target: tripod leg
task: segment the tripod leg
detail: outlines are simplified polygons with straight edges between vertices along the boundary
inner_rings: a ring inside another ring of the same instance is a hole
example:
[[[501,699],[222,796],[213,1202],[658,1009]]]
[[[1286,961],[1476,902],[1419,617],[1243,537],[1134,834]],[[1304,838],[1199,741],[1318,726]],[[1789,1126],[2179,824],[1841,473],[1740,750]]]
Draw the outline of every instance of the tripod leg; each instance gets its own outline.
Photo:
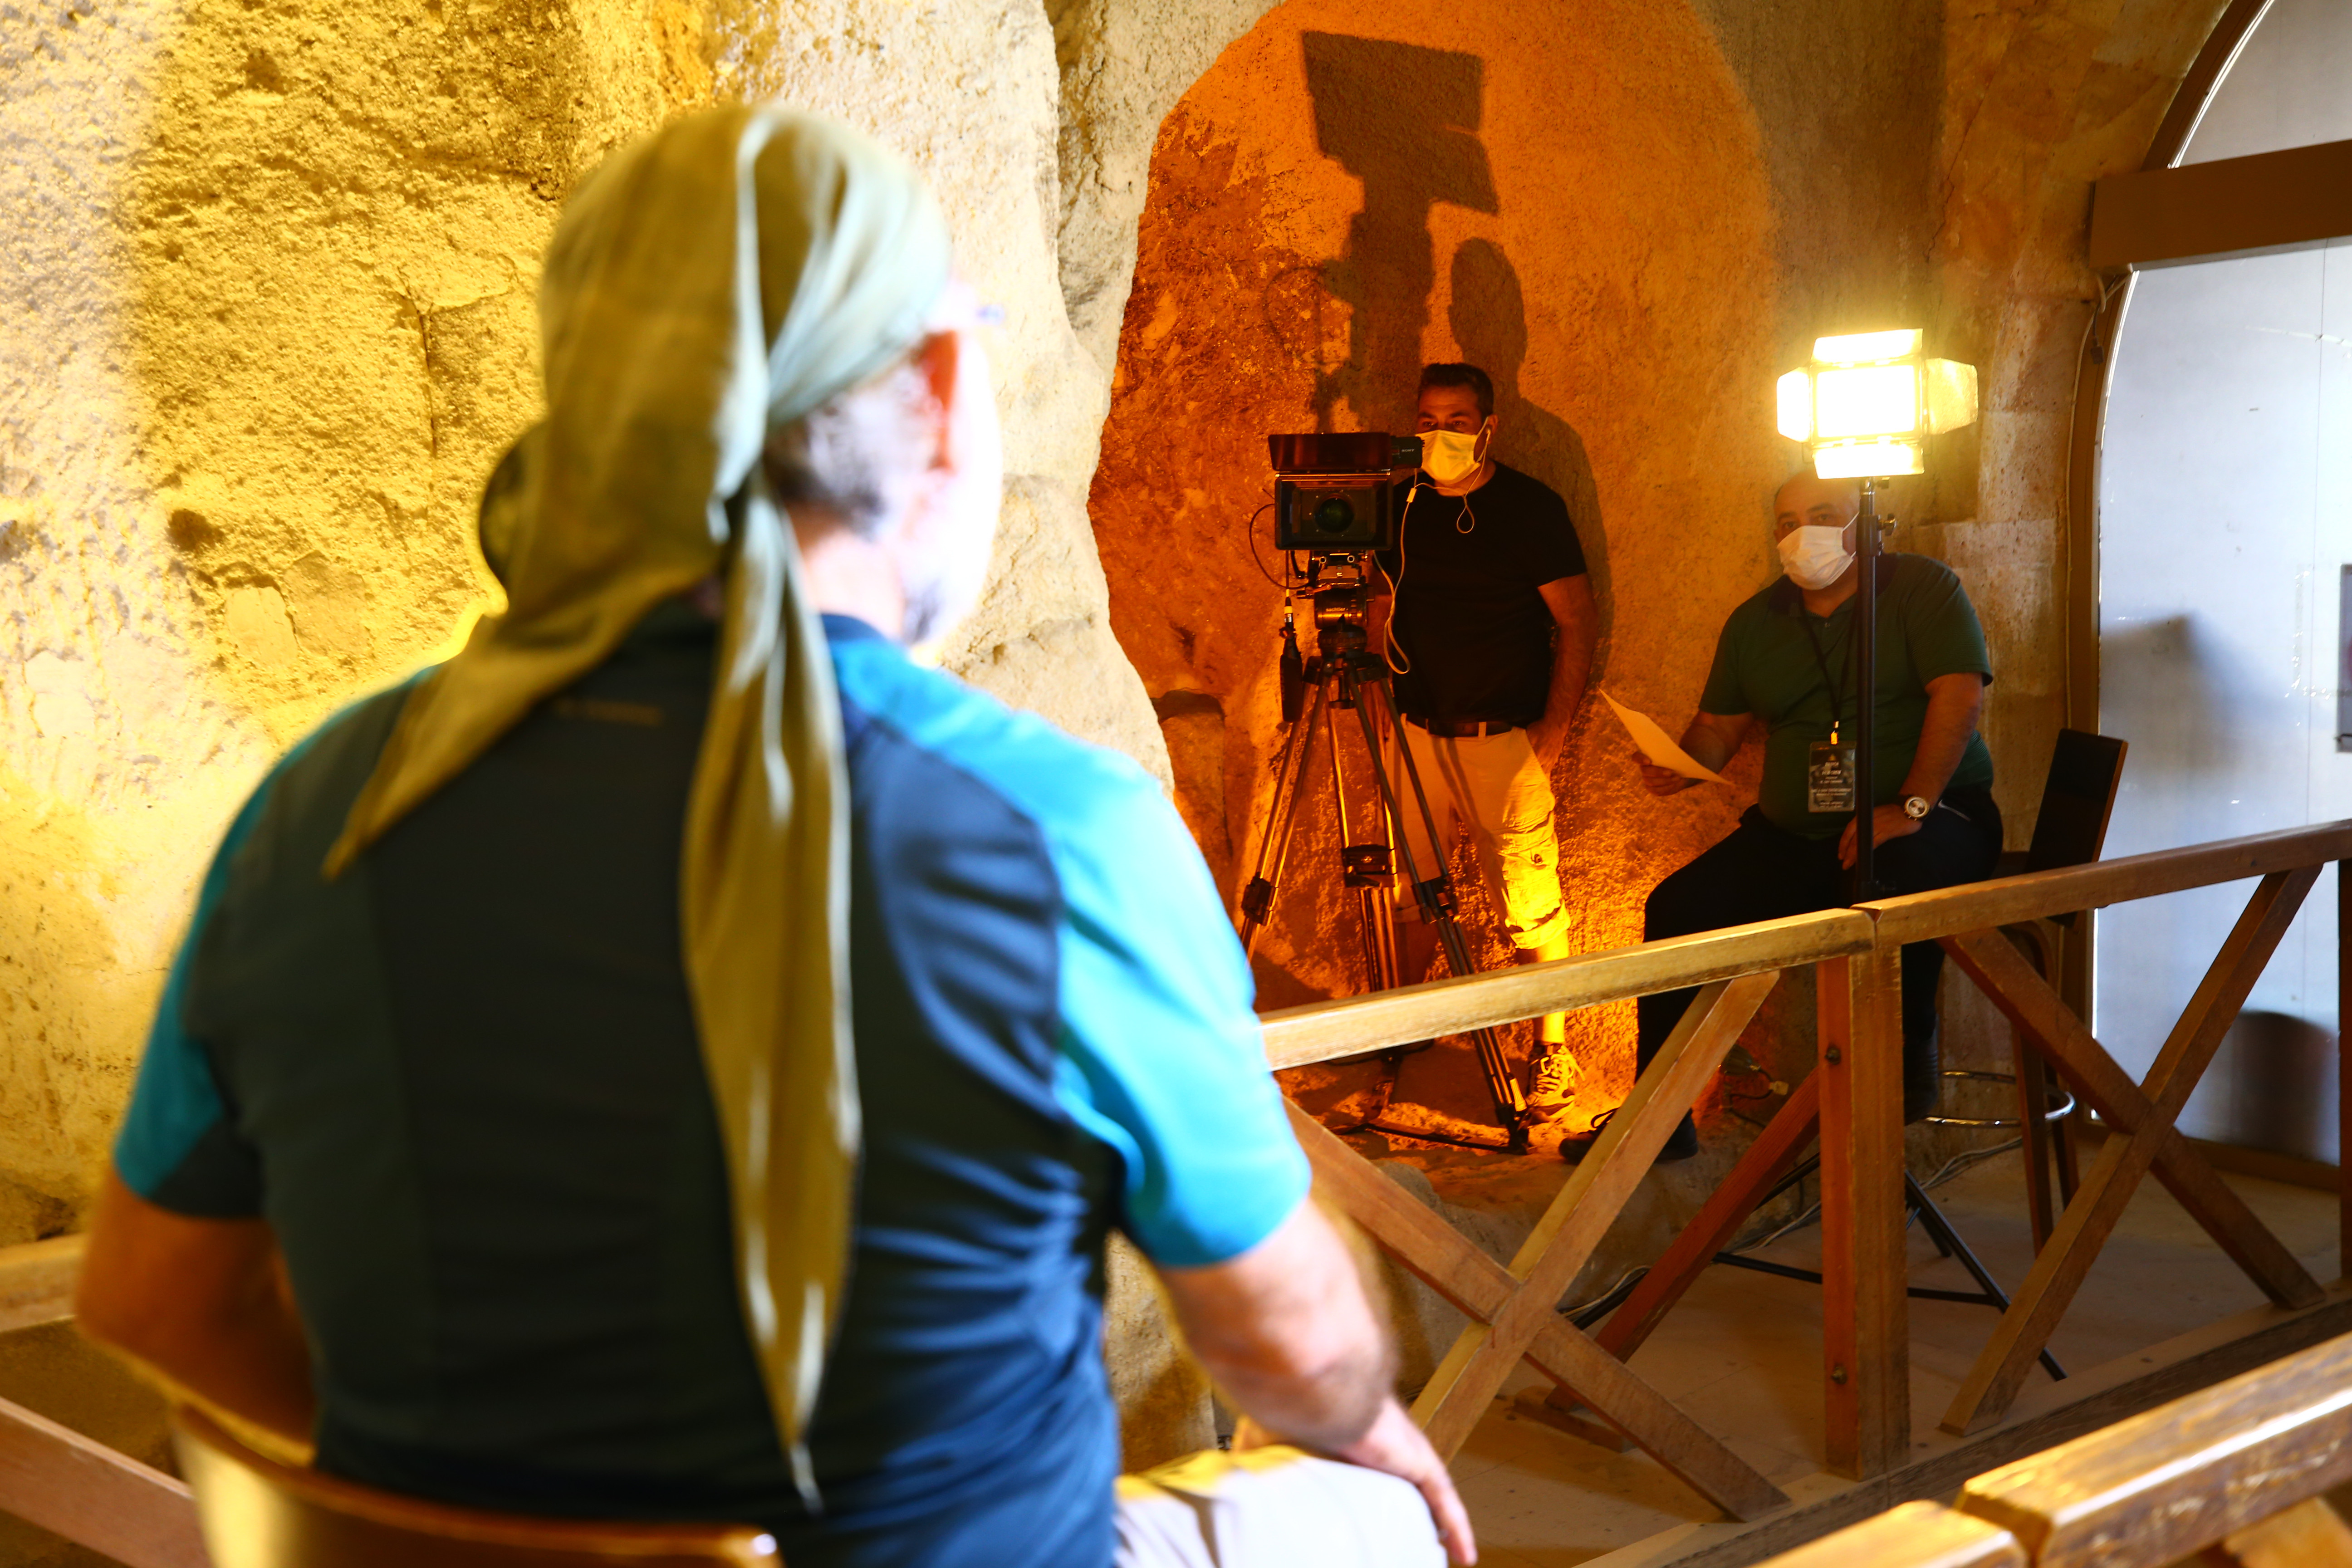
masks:
[[[1274,810],[1261,841],[1250,881],[1240,899],[1241,930],[1246,953],[1254,957],[1255,942],[1271,916],[1275,895],[1287,855],[1299,795],[1303,792],[1315,731],[1326,711],[1326,683],[1318,679],[1307,707],[1286,741],[1275,784]]]
[[[1493,1028],[1481,1028],[1472,1033],[1498,1125],[1506,1129],[1509,1151],[1523,1153],[1528,1146],[1527,1103],[1524,1090]],[[1447,889],[1443,862],[1433,868],[1430,881],[1423,883],[1407,834],[1397,833],[1404,872],[1419,892],[1424,918],[1435,922],[1454,973],[1462,977],[1472,973],[1465,942],[1450,909],[1437,894]],[[1364,682],[1359,690],[1358,712],[1383,805],[1392,823],[1402,824],[1402,816],[1395,787],[1381,757],[1373,706],[1378,700],[1386,712],[1389,694],[1385,679]],[[1405,770],[1435,853],[1434,820],[1407,744],[1400,744]]]
[[[1330,753],[1331,780],[1343,856],[1349,858],[1347,875],[1357,894],[1370,990],[1394,990],[1401,983],[1396,932],[1388,888],[1359,879],[1362,874],[1352,859],[1358,854],[1336,706],[1326,710],[1331,718]],[[1390,845],[1389,875],[1393,876],[1393,847]],[[1375,818],[1385,824],[1386,815],[1376,806]],[[1370,761],[1376,769],[1380,759],[1375,752]]]

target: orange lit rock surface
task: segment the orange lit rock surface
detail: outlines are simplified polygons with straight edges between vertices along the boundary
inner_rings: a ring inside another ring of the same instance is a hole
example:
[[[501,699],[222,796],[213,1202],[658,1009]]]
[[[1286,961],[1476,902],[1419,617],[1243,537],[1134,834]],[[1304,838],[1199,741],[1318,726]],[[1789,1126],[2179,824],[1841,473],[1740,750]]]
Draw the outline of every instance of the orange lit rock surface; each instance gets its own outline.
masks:
[[[1706,26],[1683,5],[1581,4],[1571,27],[1533,7],[1375,8],[1297,0],[1270,14],[1189,91],[1161,130],[1092,509],[1119,637],[1155,697],[1191,714],[1175,756],[1180,796],[1229,888],[1246,879],[1281,735],[1276,675],[1283,594],[1272,583],[1265,434],[1317,428],[1409,430],[1419,364],[1464,358],[1486,367],[1498,387],[1497,454],[1567,496],[1591,565],[1605,631],[1596,679],[1622,700],[1679,727],[1693,707],[1722,616],[1769,575],[1770,542],[1763,498],[1785,457],[1761,401],[1774,374],[1774,218],[1756,121]],[[1588,710],[1559,771],[1563,873],[1580,951],[1635,942],[1648,884],[1729,826],[1737,797],[1713,789],[1660,805],[1641,793],[1616,721]],[[1257,951],[1264,1005],[1361,989],[1354,905],[1339,889],[1328,773],[1318,768],[1279,912]],[[1578,1016],[1570,1028],[1605,1106],[1630,1078],[1631,1008]],[[1490,910],[1472,898],[1488,960],[1501,958]],[[1358,749],[1351,810],[1370,807]],[[1198,715],[1222,716],[1213,745]]]

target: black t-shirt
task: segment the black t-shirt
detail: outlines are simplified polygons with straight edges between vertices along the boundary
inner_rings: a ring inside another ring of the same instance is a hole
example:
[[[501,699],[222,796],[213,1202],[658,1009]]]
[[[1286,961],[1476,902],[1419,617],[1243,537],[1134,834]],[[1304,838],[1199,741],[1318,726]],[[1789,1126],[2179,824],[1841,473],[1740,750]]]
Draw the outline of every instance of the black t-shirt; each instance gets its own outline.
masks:
[[[1400,550],[1382,553],[1381,563],[1396,586],[1391,626],[1407,672],[1396,678],[1397,702],[1404,713],[1425,720],[1530,724],[1542,716],[1549,689],[1555,622],[1537,588],[1586,572],[1585,559],[1566,504],[1555,490],[1499,461],[1487,483],[1462,497],[1443,496],[1425,482],[1402,520]]]

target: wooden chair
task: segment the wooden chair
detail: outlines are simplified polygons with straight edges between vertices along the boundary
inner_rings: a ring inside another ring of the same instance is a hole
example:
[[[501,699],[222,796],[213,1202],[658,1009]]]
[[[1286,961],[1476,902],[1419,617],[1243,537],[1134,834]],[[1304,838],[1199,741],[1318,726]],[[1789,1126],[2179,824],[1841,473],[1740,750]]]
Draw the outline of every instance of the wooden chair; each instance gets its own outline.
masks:
[[[2126,741],[2069,729],[2060,731],[2047,775],[2031,846],[2026,851],[2003,853],[1995,874],[2004,877],[2090,864],[2100,860],[2127,751]],[[2058,1210],[2072,1199],[2080,1176],[2074,1131],[2074,1100],[2069,1095],[2054,1109],[2052,1080],[2041,1058],[2013,1030],[2015,1071],[2008,1074],[1957,1069],[1945,1072],[1946,1080],[1981,1080],[2015,1085],[2020,1106],[2017,1119],[1929,1116],[1930,1124],[1984,1129],[2017,1129],[2023,1142],[2030,1220],[2036,1251],[2049,1239]],[[2045,978],[2054,977],[2059,963],[2059,931],[2075,924],[2075,912],[2001,928],[2024,951]]]
[[[172,1414],[182,1473],[190,1485],[213,1568],[782,1568],[772,1536],[751,1526],[585,1522],[508,1516],[404,1498],[280,1463],[253,1449],[200,1411],[184,1405]]]
[[[2031,848],[2000,856],[1995,875],[2009,876],[2089,864],[2100,858],[2127,746],[2122,740],[2062,729],[2048,772]],[[2077,1102],[2061,1089],[2055,1104],[2042,1059],[2013,1031],[2015,1071],[2004,1074],[1976,1069],[1945,1069],[1944,1079],[1989,1081],[2015,1086],[2021,1100],[2017,1118],[1930,1115],[1923,1119],[1928,1124],[1974,1129],[2019,1129],[2024,1147],[2029,1213],[2037,1251],[2053,1228],[2051,1180],[2053,1159],[2061,1205],[2072,1198],[2078,1176],[2070,1124]],[[1956,1258],[1977,1284],[1973,1291],[1909,1286],[1912,1298],[1984,1305],[2006,1313],[2011,1300],[1925,1187],[1906,1173],[1906,1205],[1944,1258]],[[2073,923],[2074,915],[2002,927],[2047,976],[2056,965],[2056,928]],[[1818,1283],[1820,1273],[1726,1251],[1716,1254],[1716,1262]],[[1816,1171],[1817,1156],[1798,1165],[1758,1204],[1759,1208]],[[2045,1348],[2037,1359],[2054,1380],[2066,1376],[2054,1356]]]
[[[1712,1197],[1601,1326],[1594,1342],[1620,1360],[1629,1360],[1705,1267],[1720,1263],[1820,1284],[1821,1273],[1724,1250],[1751,1214],[1819,1170],[1821,1155],[1805,1156],[1820,1129],[1820,1083],[1809,1074]],[[2127,743],[2079,731],[2063,730],[2054,748],[2032,846],[2022,856],[2004,854],[1995,868],[2000,877],[2085,864],[2100,858]],[[2049,1081],[2042,1059],[2019,1038],[2016,1072],[1997,1077],[2017,1083],[2023,1102],[2029,1208],[2038,1250],[2051,1233]],[[2007,1312],[2011,1300],[1919,1184],[1905,1173],[1904,1204],[1945,1257],[1956,1258],[1979,1287],[1971,1292],[1907,1286],[1910,1297],[1985,1305]],[[1622,1440],[1583,1417],[1570,1398],[1557,1392],[1521,1407],[1528,1414],[1606,1447],[1622,1449]],[[2072,917],[2005,927],[2047,974],[2055,952],[2050,927],[2071,922]],[[2056,1148],[2059,1181],[2070,1199],[2075,1182],[2073,1144],[2062,1128]],[[2043,1346],[2035,1358],[2053,1379],[2066,1374]]]

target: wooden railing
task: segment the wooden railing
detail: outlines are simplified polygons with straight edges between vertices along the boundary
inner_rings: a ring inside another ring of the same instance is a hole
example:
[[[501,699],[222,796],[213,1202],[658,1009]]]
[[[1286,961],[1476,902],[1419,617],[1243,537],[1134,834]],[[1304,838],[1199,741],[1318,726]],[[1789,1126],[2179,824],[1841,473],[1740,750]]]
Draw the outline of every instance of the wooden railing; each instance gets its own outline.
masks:
[[[1268,1061],[1277,1068],[1335,1060],[1419,1039],[1696,984],[1700,995],[1508,1266],[1496,1263],[1310,1117],[1291,1111],[1323,1191],[1411,1271],[1473,1320],[1416,1401],[1415,1413],[1443,1453],[1454,1454],[1522,1358],[1555,1384],[1551,1405],[1640,1447],[1738,1521],[1790,1512],[1790,1499],[1624,1364],[1782,1173],[1817,1141],[1822,1165],[1825,1468],[1850,1478],[1889,1477],[1912,1445],[1904,1235],[1899,952],[1906,942],[1939,941],[2073,1090],[2115,1129],[1943,1423],[1953,1433],[1996,1426],[2141,1176],[2153,1173],[2295,1323],[2352,1325],[2352,1297],[2332,1300],[2224,1184],[2173,1123],[2322,865],[2352,856],[2352,821],[1953,889],[1281,1012],[1264,1020]],[[1780,973],[1802,965],[1817,972],[1819,1063],[1628,1300],[1591,1336],[1564,1320],[1556,1309]],[[2016,951],[2000,928],[2058,913],[2259,877],[2247,909],[2145,1079],[2134,1081]],[[193,1521],[184,1487],[29,1412],[0,1401],[0,1507],[142,1568],[186,1568]],[[68,1242],[36,1258],[0,1251],[0,1329],[60,1314],[72,1264]],[[2309,1344],[2319,1333],[2287,1343],[2264,1330],[2264,1354]],[[35,1317],[9,1316],[16,1290]]]
[[[2349,821],[1981,883],[1273,1014],[1265,1020],[1269,1063],[1279,1068],[1342,1058],[1414,1040],[1696,984],[1706,987],[1507,1268],[1494,1263],[1302,1112],[1292,1113],[1328,1199],[1350,1213],[1402,1266],[1473,1320],[1419,1398],[1414,1411],[1443,1454],[1452,1455],[1521,1357],[1557,1384],[1549,1404],[1629,1438],[1740,1521],[1780,1510],[1788,1500],[1623,1364],[1806,1148],[1818,1142],[1822,1163],[1826,1468],[1855,1479],[1884,1476],[1902,1466],[1911,1447],[1901,1090],[1900,949],[1936,940],[2016,1026],[2023,1042],[2119,1135],[2108,1139],[1941,1423],[1950,1434],[1973,1434],[2000,1424],[2142,1176],[2153,1173],[2279,1309],[2314,1312],[2328,1295],[2173,1124],[2323,866],[2352,856]],[[1675,1124],[1697,1097],[1780,972],[1804,964],[1818,972],[1819,1061],[1714,1195],[1615,1313],[1591,1337],[1565,1323],[1555,1310]],[[2002,928],[2087,909],[2248,879],[2261,879],[2243,913],[2143,1080],[2127,1074],[2020,952]]]
[[[1770,1560],[1769,1568],[2158,1568],[2194,1560],[2209,1568],[2352,1568],[2352,1532],[2323,1496],[2352,1478],[2352,1335],[2331,1341],[1969,1481],[1953,1505],[1916,1501]]]

